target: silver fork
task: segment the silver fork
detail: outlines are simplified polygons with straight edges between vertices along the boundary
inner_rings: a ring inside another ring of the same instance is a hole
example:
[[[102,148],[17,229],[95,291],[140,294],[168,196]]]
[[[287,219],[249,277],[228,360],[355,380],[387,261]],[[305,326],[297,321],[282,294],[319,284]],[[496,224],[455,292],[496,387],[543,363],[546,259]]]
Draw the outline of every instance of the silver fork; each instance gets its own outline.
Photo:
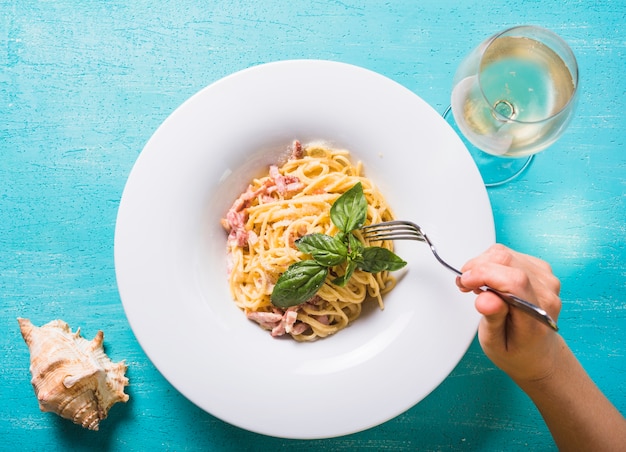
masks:
[[[371,241],[386,240],[412,240],[424,242],[429,246],[433,254],[440,264],[459,276],[462,274],[459,270],[449,264],[441,258],[437,252],[435,247],[421,227],[414,223],[406,221],[389,221],[381,223],[365,226],[361,228],[363,237]],[[489,291],[497,295],[508,304],[515,307],[528,314],[547,325],[554,330],[558,331],[557,324],[547,312],[541,308],[525,300],[511,294],[507,294],[499,291],[488,286],[484,286],[480,288],[484,291]]]

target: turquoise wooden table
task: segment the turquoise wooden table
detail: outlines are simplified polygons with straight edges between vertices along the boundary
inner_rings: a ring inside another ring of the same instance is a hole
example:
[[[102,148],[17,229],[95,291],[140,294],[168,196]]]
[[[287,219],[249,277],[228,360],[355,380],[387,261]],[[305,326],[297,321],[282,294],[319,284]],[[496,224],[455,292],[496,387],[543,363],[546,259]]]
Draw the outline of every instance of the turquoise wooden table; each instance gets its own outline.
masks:
[[[127,322],[116,286],[113,251],[116,215],[124,185],[135,160],[154,130],[180,103],[205,86],[230,73],[259,63],[296,58],[326,59],[356,64],[380,73],[408,87],[441,112],[447,106],[453,73],[461,58],[483,38],[509,25],[532,23],[552,29],[569,42],[579,60],[582,88],[575,119],[561,140],[539,155],[521,179],[489,191],[499,242],[550,261],[562,284],[561,333],[598,385],[623,414],[626,410],[626,117],[626,3],[622,0],[556,0],[504,2],[441,0],[375,2],[358,0],[288,2],[120,0],[1,0],[0,13],[0,450],[203,450],[552,450],[555,446],[539,414],[526,396],[484,356],[476,340],[450,376],[422,402],[394,419],[369,430],[339,438],[305,441],[267,437],[234,427],[195,407],[164,379],[143,352]],[[98,432],[89,431],[54,415],[40,412],[30,382],[28,353],[15,318],[28,316],[37,326],[59,317],[91,339],[102,328],[107,352],[115,362],[124,359],[128,365],[130,402],[114,406]]]

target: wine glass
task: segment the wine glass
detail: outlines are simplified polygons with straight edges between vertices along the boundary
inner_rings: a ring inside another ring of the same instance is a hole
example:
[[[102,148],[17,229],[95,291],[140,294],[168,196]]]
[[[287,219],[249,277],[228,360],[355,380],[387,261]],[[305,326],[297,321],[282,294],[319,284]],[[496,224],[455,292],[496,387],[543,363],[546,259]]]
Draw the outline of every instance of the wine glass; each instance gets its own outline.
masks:
[[[509,28],[488,38],[466,57],[458,68],[454,77],[451,104],[443,115],[461,137],[470,151],[480,171],[486,186],[496,186],[507,182],[518,176],[529,164],[535,154],[549,146],[563,133],[573,114],[578,86],[578,69],[576,59],[571,49],[558,35],[544,28],[526,25]]]

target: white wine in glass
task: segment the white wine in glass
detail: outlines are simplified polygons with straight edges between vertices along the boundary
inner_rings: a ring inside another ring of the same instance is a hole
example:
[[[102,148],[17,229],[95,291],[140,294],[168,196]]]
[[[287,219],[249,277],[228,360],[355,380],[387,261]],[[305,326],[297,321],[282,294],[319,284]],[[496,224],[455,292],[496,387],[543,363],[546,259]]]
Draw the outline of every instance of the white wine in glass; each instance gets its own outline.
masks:
[[[562,134],[572,116],[578,87],[578,70],[575,56],[567,44],[553,32],[536,26],[518,26],[503,31],[485,40],[461,63],[454,77],[450,108],[443,114],[466,141],[466,145],[472,154],[487,186],[499,185],[514,178],[525,169],[533,155],[549,146]]]

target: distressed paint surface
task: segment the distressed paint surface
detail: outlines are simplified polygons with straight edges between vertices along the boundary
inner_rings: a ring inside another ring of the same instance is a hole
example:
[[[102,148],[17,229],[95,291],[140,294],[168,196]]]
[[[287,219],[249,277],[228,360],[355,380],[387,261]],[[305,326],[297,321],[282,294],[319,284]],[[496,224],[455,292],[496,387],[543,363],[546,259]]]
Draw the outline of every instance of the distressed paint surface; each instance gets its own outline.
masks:
[[[117,208],[129,170],[151,134],[176,107],[201,88],[230,73],[263,62],[295,58],[331,59],[367,67],[406,85],[441,112],[447,105],[453,73],[460,59],[483,38],[511,24],[534,23],[555,30],[570,43],[579,60],[582,90],[576,116],[562,140],[537,157],[530,170],[518,181],[490,191],[499,242],[548,260],[562,281],[563,310],[560,317],[561,333],[599,386],[622,412],[626,412],[626,132],[626,30],[626,4],[621,0],[487,2],[440,0],[379,2],[371,1],[161,1],[1,0],[0,5],[0,407],[0,449],[27,450],[421,450],[553,450],[554,444],[536,409],[514,384],[491,364],[475,341],[452,374],[420,404],[385,424],[354,435],[321,441],[295,441],[264,437],[227,424],[198,409],[168,384],[143,353],[126,320],[116,287],[113,258],[113,239]],[[17,316],[30,317],[37,325],[59,317],[90,338],[103,328],[107,353],[114,360],[127,360],[131,402],[114,407],[98,432],[90,432],[38,409],[30,383],[28,353],[17,326]]]

